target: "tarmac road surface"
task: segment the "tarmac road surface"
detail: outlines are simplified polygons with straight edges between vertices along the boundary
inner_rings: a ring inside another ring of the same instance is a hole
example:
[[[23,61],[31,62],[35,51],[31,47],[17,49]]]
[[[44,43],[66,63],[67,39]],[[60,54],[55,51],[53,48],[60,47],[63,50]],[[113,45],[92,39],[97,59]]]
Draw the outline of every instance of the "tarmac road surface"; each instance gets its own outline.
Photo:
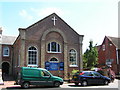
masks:
[[[49,90],[47,89],[52,90],[97,90],[95,89],[100,90],[118,90],[119,87],[120,89],[119,83],[120,85],[120,80],[115,79],[115,81],[114,82],[109,84],[110,85],[104,85],[90,86],[86,86],[84,87],[80,85],[79,86],[75,86],[74,83],[66,83],[66,82],[62,85],[61,86],[56,88],[57,87],[46,87],[45,86],[43,87],[39,86],[35,87],[37,86],[32,86],[28,89],[27,90],[37,90],[35,89],[43,90],[44,89]],[[14,81],[6,81],[5,80],[4,85],[0,85],[1,90],[18,90],[22,89],[23,90],[20,86],[21,85],[14,85]],[[25,90],[27,89],[23,89]]]

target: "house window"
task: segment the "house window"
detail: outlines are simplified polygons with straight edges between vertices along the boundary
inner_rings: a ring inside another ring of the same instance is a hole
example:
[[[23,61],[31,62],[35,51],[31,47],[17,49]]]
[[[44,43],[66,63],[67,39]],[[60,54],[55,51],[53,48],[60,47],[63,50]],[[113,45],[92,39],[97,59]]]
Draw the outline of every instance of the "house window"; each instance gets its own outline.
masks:
[[[105,45],[102,46],[103,51],[105,51]]]
[[[28,51],[28,66],[37,66],[37,49],[33,46],[29,48]]]
[[[106,59],[106,65],[111,65],[113,63],[114,59]]]
[[[3,50],[3,56],[9,56],[9,47],[4,47]]]
[[[70,58],[69,62],[70,60],[70,67],[76,67],[77,65],[77,54],[76,50],[72,49],[71,49],[69,53]]]
[[[60,45],[58,43],[54,42],[50,42],[48,45],[48,52],[54,53],[58,53],[62,50],[60,50]]]

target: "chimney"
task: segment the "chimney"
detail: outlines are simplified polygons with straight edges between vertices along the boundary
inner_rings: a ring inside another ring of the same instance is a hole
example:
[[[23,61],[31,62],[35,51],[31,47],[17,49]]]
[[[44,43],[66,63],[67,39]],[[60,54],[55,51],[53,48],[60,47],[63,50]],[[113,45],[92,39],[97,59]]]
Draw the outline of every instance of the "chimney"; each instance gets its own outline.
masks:
[[[2,27],[0,27],[0,35],[2,35]]]

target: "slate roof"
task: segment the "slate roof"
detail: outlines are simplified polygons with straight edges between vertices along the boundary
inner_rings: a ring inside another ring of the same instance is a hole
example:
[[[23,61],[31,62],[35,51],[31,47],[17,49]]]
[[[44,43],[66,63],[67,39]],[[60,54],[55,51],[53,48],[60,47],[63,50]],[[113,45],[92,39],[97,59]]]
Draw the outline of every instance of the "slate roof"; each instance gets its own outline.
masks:
[[[120,38],[116,37],[107,36],[110,41],[116,46],[116,48],[120,49]]]
[[[2,36],[2,44],[13,45],[16,39],[16,37],[12,36]]]

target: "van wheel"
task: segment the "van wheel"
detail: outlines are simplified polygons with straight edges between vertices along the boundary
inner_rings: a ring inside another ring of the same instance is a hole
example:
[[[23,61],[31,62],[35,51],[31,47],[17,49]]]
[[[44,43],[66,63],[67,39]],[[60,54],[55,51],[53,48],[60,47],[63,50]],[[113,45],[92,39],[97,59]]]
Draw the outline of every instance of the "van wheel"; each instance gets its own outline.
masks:
[[[54,82],[54,86],[57,87],[61,86],[60,85],[60,82]]]
[[[29,82],[24,82],[21,86],[24,88],[29,88]]]

